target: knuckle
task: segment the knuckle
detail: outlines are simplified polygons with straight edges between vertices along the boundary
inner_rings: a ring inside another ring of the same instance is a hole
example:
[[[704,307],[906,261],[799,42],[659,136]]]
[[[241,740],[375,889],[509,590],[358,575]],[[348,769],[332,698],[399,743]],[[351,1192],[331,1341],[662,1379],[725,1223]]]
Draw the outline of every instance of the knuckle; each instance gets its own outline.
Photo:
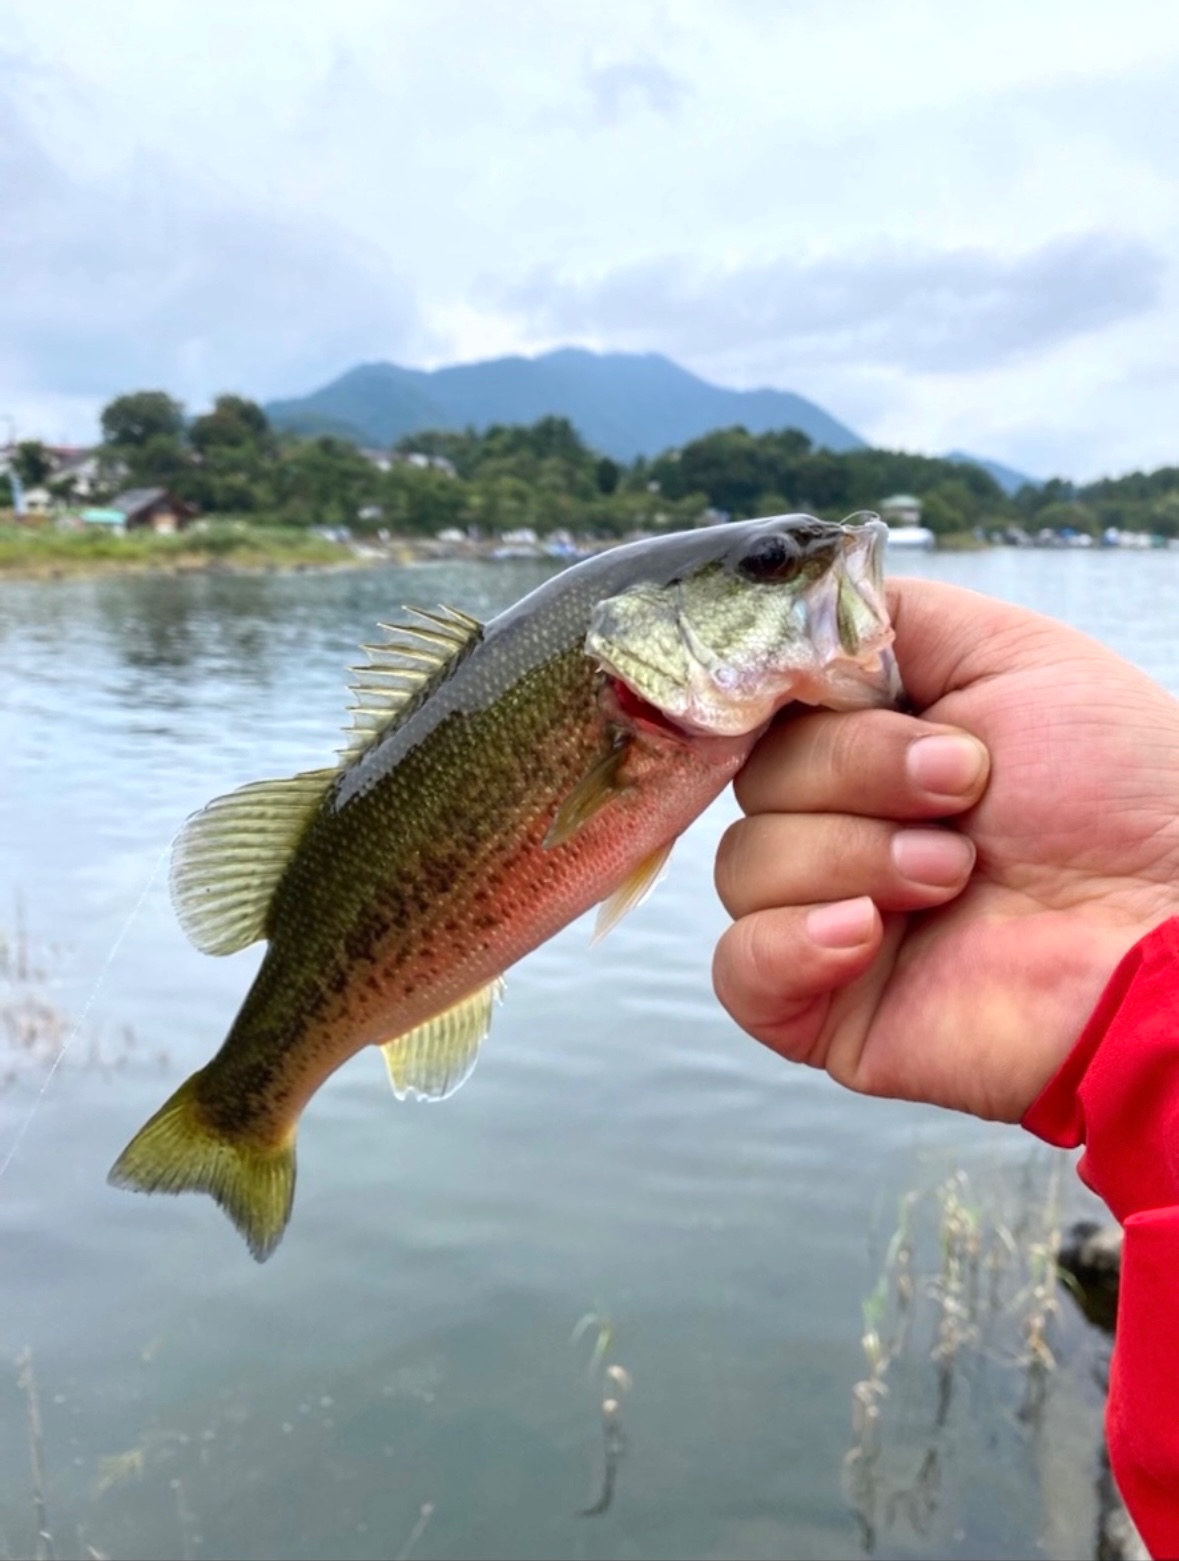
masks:
[[[730,915],[737,916],[746,875],[746,865],[747,855],[745,847],[749,829],[747,821],[737,821],[729,826],[722,836],[718,846],[714,868],[714,882],[719,898]]]
[[[739,921],[732,930],[736,966],[743,976],[748,990],[759,995],[763,1002],[774,995],[781,983],[783,964],[783,941],[780,935],[779,919],[765,914],[754,914]]]
[[[825,780],[832,785],[839,785],[846,779],[863,773],[864,747],[867,734],[864,721],[856,722],[845,715],[824,724],[819,733],[819,747],[816,756],[816,767],[821,770]]]
[[[869,710],[848,713],[831,722],[824,734],[826,748],[821,759],[830,784],[844,795],[890,780],[902,759],[907,739],[907,718],[886,710]]]
[[[735,922],[721,937],[714,952],[712,976],[716,995],[724,1007],[738,1023],[746,1024],[757,1004],[751,982],[749,917]]]
[[[744,813],[751,814],[763,808],[772,789],[774,771],[780,767],[782,760],[782,744],[780,732],[772,731],[757,744],[749,758],[733,780],[734,797]]]

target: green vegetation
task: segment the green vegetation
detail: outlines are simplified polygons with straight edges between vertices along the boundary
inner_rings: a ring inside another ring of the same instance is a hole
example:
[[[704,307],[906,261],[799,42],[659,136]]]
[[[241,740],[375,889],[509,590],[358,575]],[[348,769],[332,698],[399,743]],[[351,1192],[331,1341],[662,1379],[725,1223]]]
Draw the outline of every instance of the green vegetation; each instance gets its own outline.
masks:
[[[274,527],[264,530],[228,520],[175,535],[156,535],[147,531],[112,537],[104,529],[79,532],[17,525],[0,526],[0,579],[7,573],[40,576],[102,572],[106,570],[180,570],[215,567],[219,561],[238,568],[317,567],[340,562],[348,557],[337,544],[306,530]]]
[[[12,466],[21,482],[27,487],[33,487],[44,483],[52,473],[53,462],[41,441],[24,441],[17,444],[12,460]]]
[[[362,451],[348,439],[329,435],[306,438],[275,432],[260,406],[238,395],[221,395],[209,412],[189,420],[182,405],[162,391],[140,391],[115,398],[101,414],[105,442],[99,454],[108,494],[127,487],[165,486],[209,517],[235,516],[258,528],[305,532],[312,527],[347,527],[352,531],[425,538],[454,527],[489,537],[526,526],[542,534],[558,530],[602,538],[695,525],[710,512],[734,518],[803,510],[833,518],[872,508],[899,491],[921,499],[923,523],[947,540],[1019,526],[1028,531],[1068,527],[1097,536],[1107,526],[1179,537],[1179,466],[1078,487],[1058,479],[1007,495],[986,471],[968,463],[868,448],[836,452],[816,446],[797,428],[753,435],[741,427],[714,431],[655,458],[623,464],[589,447],[567,418],[548,416],[528,426],[493,426],[482,433],[443,431],[410,434],[387,452]],[[247,545],[237,531],[170,545],[182,553],[241,553]],[[20,446],[15,464],[28,479],[45,469],[45,450],[34,442]],[[92,539],[90,557],[129,558],[126,541]]]

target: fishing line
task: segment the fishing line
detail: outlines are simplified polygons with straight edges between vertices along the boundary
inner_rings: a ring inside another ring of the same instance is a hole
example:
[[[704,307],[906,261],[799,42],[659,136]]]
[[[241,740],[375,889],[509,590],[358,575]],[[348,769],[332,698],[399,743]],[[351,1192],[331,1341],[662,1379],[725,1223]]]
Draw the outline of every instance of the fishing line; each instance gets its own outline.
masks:
[[[0,1180],[4,1177],[20,1149],[36,1114],[61,1064],[81,1033],[91,1010],[102,988],[108,973],[141,910],[158,876],[161,865],[172,849],[172,840],[160,852],[146,881],[131,911],[109,950],[95,982],[78,1018],[57,1052],[22,1122],[8,1151],[0,1162]]]

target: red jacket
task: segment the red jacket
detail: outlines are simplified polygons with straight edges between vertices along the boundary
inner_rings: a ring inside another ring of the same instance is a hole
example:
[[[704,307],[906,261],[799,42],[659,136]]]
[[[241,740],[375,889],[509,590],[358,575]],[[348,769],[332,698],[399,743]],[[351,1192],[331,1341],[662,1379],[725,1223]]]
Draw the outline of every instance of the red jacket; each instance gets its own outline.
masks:
[[[1179,1557],[1179,920],[1174,918],[1155,930],[1134,947],[1117,968],[1071,1055],[1025,1116],[1023,1126],[1057,1147],[1085,1146],[1078,1172],[1124,1226],[1118,1317],[1107,1408],[1107,1432],[1112,1468],[1128,1509],[1153,1557]]]

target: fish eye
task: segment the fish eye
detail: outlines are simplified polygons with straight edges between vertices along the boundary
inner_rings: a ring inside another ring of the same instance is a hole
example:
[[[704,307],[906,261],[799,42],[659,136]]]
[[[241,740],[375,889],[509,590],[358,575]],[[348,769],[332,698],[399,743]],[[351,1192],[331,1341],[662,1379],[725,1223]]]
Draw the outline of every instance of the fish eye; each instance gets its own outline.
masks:
[[[758,538],[736,562],[736,570],[751,580],[764,582],[789,580],[797,573],[802,561],[798,549],[789,542],[781,533]]]

